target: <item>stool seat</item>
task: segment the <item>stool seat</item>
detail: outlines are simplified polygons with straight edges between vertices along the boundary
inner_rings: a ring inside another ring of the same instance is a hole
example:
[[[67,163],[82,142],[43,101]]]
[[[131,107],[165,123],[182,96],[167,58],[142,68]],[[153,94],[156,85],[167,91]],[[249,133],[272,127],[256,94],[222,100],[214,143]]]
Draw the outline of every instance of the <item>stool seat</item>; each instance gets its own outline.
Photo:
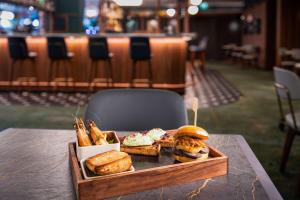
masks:
[[[67,58],[73,58],[75,54],[72,52],[68,52],[67,54]]]
[[[32,51],[28,53],[28,57],[31,58],[36,58],[38,54],[35,52]]]
[[[8,37],[9,54],[11,59],[12,60],[9,74],[10,80],[10,85],[12,85],[16,75],[17,75],[18,71],[17,71],[20,67],[23,68],[27,66],[25,63],[25,65],[22,63],[28,60],[32,63],[32,71],[33,77],[29,77],[33,78],[37,81],[38,81],[37,72],[37,68],[34,57],[35,58],[37,57],[37,53],[32,51],[29,51],[27,45],[26,41],[24,37]],[[25,80],[29,82],[29,78],[28,76]],[[15,66],[18,62],[19,64],[18,68],[15,68],[18,66]]]
[[[197,45],[190,45],[189,50],[191,52],[198,52],[205,51],[205,49],[200,47]]]
[[[295,63],[294,67],[298,69],[300,69],[300,63]]]

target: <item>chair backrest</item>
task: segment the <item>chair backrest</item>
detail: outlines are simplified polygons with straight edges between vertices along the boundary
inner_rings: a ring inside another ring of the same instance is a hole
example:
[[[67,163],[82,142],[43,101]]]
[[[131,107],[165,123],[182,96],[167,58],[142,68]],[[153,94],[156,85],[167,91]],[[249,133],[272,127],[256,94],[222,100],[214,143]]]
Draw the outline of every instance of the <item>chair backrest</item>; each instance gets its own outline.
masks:
[[[300,80],[297,74],[289,70],[284,69],[276,67],[274,67],[274,72],[275,82],[283,86],[288,90],[290,94],[291,100],[295,100],[300,99]],[[287,97],[286,91],[283,89],[277,88],[279,96],[286,99]]]
[[[278,50],[278,52],[279,56],[283,57],[286,56],[287,49],[283,47],[280,47]]]
[[[90,58],[95,60],[102,59],[109,59],[109,50],[108,46],[107,39],[106,37],[90,37],[89,40],[89,54]]]
[[[188,123],[186,111],[182,97],[176,93],[164,90],[146,89],[114,89],[108,90],[101,91],[93,95],[88,105],[85,115],[85,120],[94,120],[101,129],[105,130],[128,131],[139,131],[148,130],[153,128],[174,129],[179,127]]]
[[[242,47],[245,53],[248,54],[256,54],[258,51],[258,47],[257,47],[253,45],[245,45]]]
[[[200,41],[198,45],[200,49],[206,50],[205,49],[207,48],[208,40],[209,38],[206,36],[204,36]]]
[[[293,48],[292,53],[291,55],[294,60],[300,61],[300,49],[294,49]]]
[[[49,58],[52,59],[66,59],[67,57],[67,49],[64,37],[52,36],[48,37],[47,36],[48,54]]]
[[[131,59],[136,60],[147,60],[151,58],[151,52],[149,38],[147,37],[131,37],[130,40],[130,51]]]
[[[28,50],[26,42],[24,37],[8,37],[9,52],[11,60],[12,59],[23,59],[28,58]]]

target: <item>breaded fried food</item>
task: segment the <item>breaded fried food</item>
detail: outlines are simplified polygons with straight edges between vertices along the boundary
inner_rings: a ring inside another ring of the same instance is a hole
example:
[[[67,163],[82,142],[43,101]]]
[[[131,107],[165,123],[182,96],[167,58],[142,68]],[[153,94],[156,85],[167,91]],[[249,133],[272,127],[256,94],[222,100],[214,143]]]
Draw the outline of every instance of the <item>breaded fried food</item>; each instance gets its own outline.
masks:
[[[98,154],[86,160],[85,163],[89,170],[99,175],[106,175],[128,171],[132,165],[132,161],[130,156],[127,153],[123,152],[119,152],[114,150],[112,151],[107,152],[99,154]]]
[[[94,143],[97,145],[108,144],[107,139],[106,141],[107,135],[100,130],[96,125],[94,121],[90,121],[88,124],[90,130],[90,134],[92,138]]]

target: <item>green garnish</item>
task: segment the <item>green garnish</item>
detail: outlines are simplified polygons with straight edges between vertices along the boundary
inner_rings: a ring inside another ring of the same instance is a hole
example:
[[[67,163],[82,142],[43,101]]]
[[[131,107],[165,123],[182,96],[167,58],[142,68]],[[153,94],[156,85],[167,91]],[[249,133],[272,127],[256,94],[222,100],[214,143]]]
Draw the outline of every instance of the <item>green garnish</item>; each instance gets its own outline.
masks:
[[[110,140],[108,140],[109,145],[110,144],[113,144],[114,143],[114,139]]]

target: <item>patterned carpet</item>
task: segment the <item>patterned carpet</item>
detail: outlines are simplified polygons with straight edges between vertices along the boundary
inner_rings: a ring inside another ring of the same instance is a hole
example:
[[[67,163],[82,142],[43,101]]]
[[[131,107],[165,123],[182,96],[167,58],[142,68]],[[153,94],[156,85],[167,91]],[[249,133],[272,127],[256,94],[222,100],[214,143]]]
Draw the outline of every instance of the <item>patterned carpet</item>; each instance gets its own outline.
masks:
[[[187,83],[186,91],[184,97],[187,108],[190,108],[192,99],[195,96],[199,98],[199,107],[203,108],[222,105],[232,103],[238,101],[241,94],[237,89],[216,70],[206,70],[205,76],[198,70],[196,70],[195,75],[194,82],[192,82],[191,74],[187,73],[186,79]],[[13,105],[21,105],[28,106],[33,105],[52,106],[52,105],[69,107],[70,106],[85,105],[89,99],[89,95],[86,93],[63,93],[61,92],[52,94],[44,92],[40,93],[34,92],[35,93],[23,92],[0,92],[0,105],[4,105],[8,106]]]
[[[185,93],[185,97],[184,97],[187,108],[191,108],[192,101],[193,97],[198,97],[199,101],[199,107],[204,108],[224,105],[228,104],[233,103],[239,100],[240,96],[242,96],[241,92],[231,83],[226,79],[223,76],[219,71],[207,69],[204,74],[199,71],[201,70],[197,69],[193,72],[194,76],[194,81],[192,81],[191,73],[187,73],[186,82],[187,80],[187,85]]]

